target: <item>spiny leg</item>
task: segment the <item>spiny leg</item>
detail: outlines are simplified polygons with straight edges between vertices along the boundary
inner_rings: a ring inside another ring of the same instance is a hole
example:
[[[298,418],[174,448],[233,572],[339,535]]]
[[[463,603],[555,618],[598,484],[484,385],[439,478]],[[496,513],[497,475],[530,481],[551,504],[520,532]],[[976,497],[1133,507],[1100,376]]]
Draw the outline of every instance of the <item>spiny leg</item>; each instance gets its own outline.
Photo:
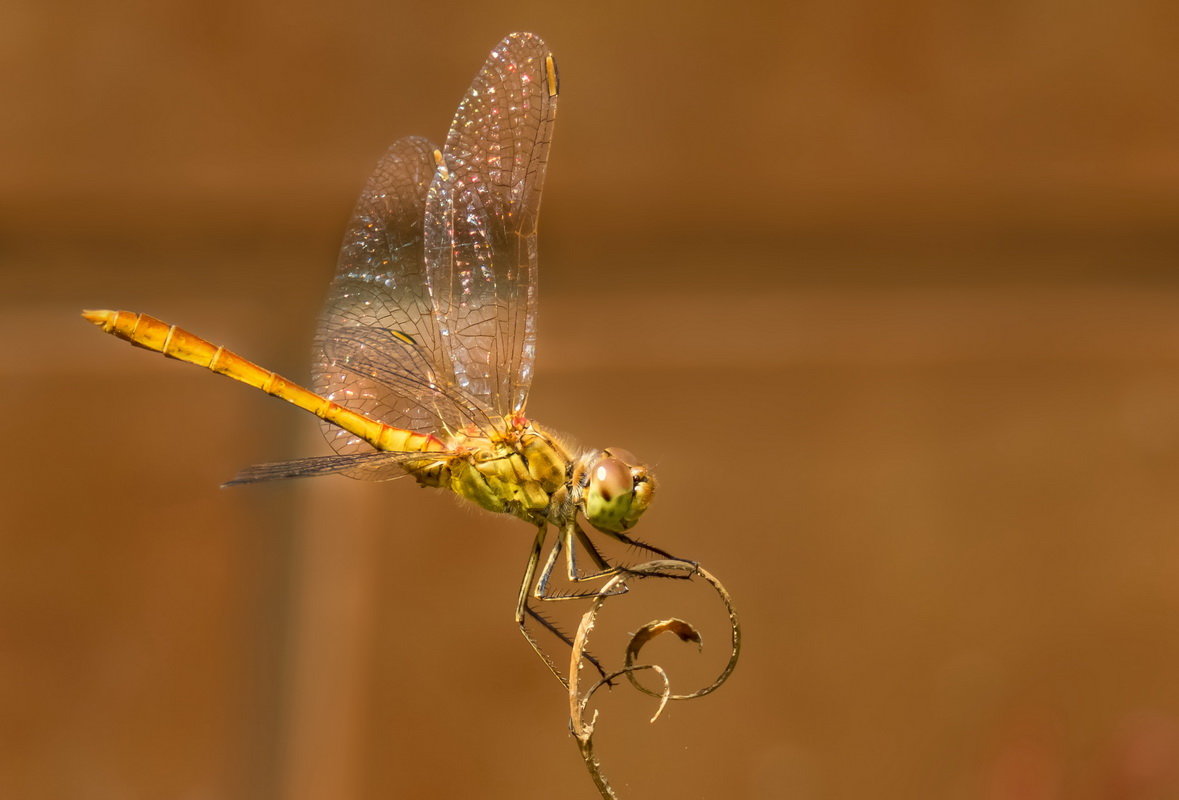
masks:
[[[515,620],[523,635],[544,663],[563,685],[568,686],[567,680],[528,629],[525,616],[530,616],[571,648],[573,647],[573,640],[553,623],[530,606],[528,600],[547,533],[547,527],[543,522],[538,529],[521,584],[515,612]],[[560,535],[548,558],[540,580],[546,583],[560,551],[561,539]],[[604,678],[607,674],[599,661],[587,651],[584,656]],[[561,599],[552,597],[546,597],[533,592],[533,595],[542,600]]]
[[[528,605],[527,601],[546,536],[548,524],[540,523],[522,579],[515,610],[515,620],[522,633],[537,654],[563,685],[568,686],[567,680],[558,670],[552,661],[529,631],[526,624],[526,614],[530,614],[552,631],[553,627],[533,612]]]
[[[691,565],[694,568],[692,572],[681,574],[666,572],[637,570],[626,566],[615,566],[615,571],[640,578],[649,577],[667,578],[681,580],[691,580],[694,574],[698,563],[677,557],[659,548],[628,536],[621,533],[602,530],[602,533],[629,546],[660,556],[665,559]]]
[[[579,581],[610,576],[617,572],[618,568],[610,564],[600,552],[589,537],[574,520],[571,527],[573,535],[589,555],[591,559],[599,569],[598,573],[581,576],[577,571],[575,549],[570,541],[568,552],[568,573],[571,581]]]
[[[523,634],[535,651],[563,685],[567,685],[565,678],[528,629],[525,618],[531,617],[568,646],[573,647],[572,639],[552,622],[533,608],[528,601],[530,597],[543,601],[592,599],[604,596],[601,591],[578,592],[563,594],[549,594],[548,586],[562,550],[566,552],[568,575],[571,582],[582,582],[610,576],[620,572],[641,577],[659,577],[690,578],[690,575],[636,572],[626,567],[613,565],[604,557],[574,519],[560,531],[538,574],[537,569],[547,536],[547,525],[539,525],[522,580],[516,606],[515,619]],[[574,541],[576,537],[600,571],[590,575],[580,575],[577,568]],[[660,549],[618,533],[603,532],[626,544],[674,561],[684,561]],[[600,662],[588,651],[582,655],[605,677],[606,673]],[[621,583],[607,595],[622,594],[630,590],[625,583]]]
[[[525,613],[537,622],[571,649],[575,646],[573,639],[563,630],[554,623],[531,606],[526,604]],[[529,640],[545,662],[563,684],[566,680],[557,670],[550,657],[539,649],[538,645],[527,632],[522,624],[521,629],[525,631],[525,635]],[[604,678],[607,674],[604,668],[594,655],[586,651],[582,655],[597,671]]]
[[[601,591],[577,592],[555,595],[548,593],[548,584],[562,549],[566,552],[568,578],[572,582],[583,582],[619,574],[632,574],[638,577],[681,577],[664,573],[637,572],[626,567],[612,565],[602,554],[574,519],[563,527],[546,558],[532,594],[534,598],[544,601],[579,599],[592,599],[623,594],[629,591],[629,586],[623,581],[608,592]],[[574,537],[581,544],[599,569],[597,573],[582,576],[577,569]],[[527,604],[525,610],[568,645],[573,646],[568,636]],[[629,545],[645,549],[671,560],[682,561],[671,555],[619,534],[619,539]],[[598,660],[586,650],[582,655],[592,664],[605,679],[607,674]],[[538,560],[538,553],[534,558],[533,568]],[[550,662],[550,670],[555,671]]]
[[[636,548],[642,550],[661,556],[668,560],[680,562],[696,566],[696,562],[677,557],[659,548],[628,536],[624,534],[615,532],[603,531],[609,536],[619,541]]]
[[[548,594],[548,584],[562,548],[566,553],[568,579],[572,582],[584,582],[612,576],[619,573],[632,574],[641,577],[666,577],[686,579],[691,575],[682,575],[636,571],[622,565],[613,565],[603,556],[583,529],[573,519],[563,530],[550,551],[532,594],[537,599],[545,601],[599,597],[603,594],[598,591]],[[694,564],[653,546],[619,533],[603,532],[608,535],[630,546],[647,551],[673,561]],[[580,575],[577,565],[574,538],[581,544],[599,569],[596,573]],[[613,595],[626,593],[629,589],[623,582],[607,594]]]
[[[580,531],[575,521],[571,521],[560,533],[548,557],[532,594],[535,598],[544,601],[593,598],[622,594],[628,591],[628,586],[622,584],[608,592],[595,591],[548,594],[548,583],[563,548],[567,554],[568,576],[571,582],[583,582],[610,576],[618,572],[618,568],[611,566],[586,539],[587,549],[593,559],[603,571],[590,575],[579,575],[576,568],[575,551],[572,540],[574,533]]]

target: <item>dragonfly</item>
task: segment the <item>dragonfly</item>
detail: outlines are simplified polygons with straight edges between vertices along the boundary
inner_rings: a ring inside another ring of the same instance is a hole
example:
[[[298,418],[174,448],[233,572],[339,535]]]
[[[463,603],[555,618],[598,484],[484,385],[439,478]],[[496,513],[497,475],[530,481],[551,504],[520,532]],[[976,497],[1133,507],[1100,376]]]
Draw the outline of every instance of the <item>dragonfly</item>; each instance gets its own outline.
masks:
[[[625,569],[605,558],[580,521],[607,537],[672,560],[673,556],[628,534],[653,501],[656,483],[648,464],[621,448],[575,450],[525,415],[537,340],[537,220],[558,100],[559,83],[555,60],[540,37],[514,32],[494,47],[461,101],[442,149],[419,137],[402,138],[389,147],[363,189],[346,231],[338,263],[315,333],[311,384],[308,389],[187,331],[142,313],[90,309],[82,315],[106,332],[142,347],[248,384],[318,416],[334,454],[247,467],[226,485],[336,474],[375,481],[410,475],[423,486],[448,490],[486,510],[514,516],[536,527],[515,607],[515,621],[538,654],[563,683],[565,679],[528,628],[529,618],[572,643],[532,602],[598,596],[594,591],[557,592],[549,583],[563,552],[568,579],[576,583],[613,576]],[[577,566],[578,547],[595,564],[590,571]]]

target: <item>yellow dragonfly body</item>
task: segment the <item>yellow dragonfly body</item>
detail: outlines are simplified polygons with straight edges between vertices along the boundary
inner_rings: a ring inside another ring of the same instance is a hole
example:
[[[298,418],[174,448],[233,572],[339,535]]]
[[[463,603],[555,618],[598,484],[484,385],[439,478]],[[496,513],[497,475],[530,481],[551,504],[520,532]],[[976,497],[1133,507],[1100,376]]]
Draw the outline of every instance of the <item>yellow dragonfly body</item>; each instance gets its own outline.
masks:
[[[557,104],[558,82],[554,59],[541,39],[531,34],[511,34],[494,48],[459,106],[443,149],[414,136],[391,145],[363,190],[345,236],[336,274],[317,328],[311,389],[305,388],[182,329],[144,314],[125,311],[86,311],[83,316],[106,331],[132,343],[246,383],[319,416],[336,454],[248,468],[229,483],[340,473],[377,481],[408,473],[424,486],[448,489],[490,511],[510,514],[533,524],[537,530],[517,602],[516,619],[537,651],[553,666],[524,625],[528,616],[551,628],[528,600],[565,599],[547,593],[548,580],[561,552],[565,552],[570,580],[581,581],[618,572],[596,549],[578,521],[583,518],[602,534],[670,558],[666,553],[627,536],[652,499],[655,482],[647,467],[630,453],[614,448],[574,453],[524,415],[535,353],[537,288],[536,229],[542,186]],[[596,563],[597,572],[583,575],[574,562],[575,543]],[[558,535],[537,575],[549,525]]]

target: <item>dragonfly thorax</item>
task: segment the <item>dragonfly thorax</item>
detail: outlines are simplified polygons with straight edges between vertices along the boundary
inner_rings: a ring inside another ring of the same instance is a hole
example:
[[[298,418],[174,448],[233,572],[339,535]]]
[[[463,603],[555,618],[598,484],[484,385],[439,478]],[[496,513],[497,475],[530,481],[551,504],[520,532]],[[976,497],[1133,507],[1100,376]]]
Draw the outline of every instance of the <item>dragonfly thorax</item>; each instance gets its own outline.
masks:
[[[534,523],[539,523],[549,519],[555,496],[561,493],[567,482],[572,460],[567,450],[558,440],[537,428],[528,419],[509,418],[508,430],[490,435],[472,432],[459,432],[450,437],[447,448],[456,455],[450,462],[448,474],[442,483],[461,496],[490,511],[510,514]]]
[[[633,527],[650,502],[654,492],[654,479],[647,467],[626,451],[617,448],[589,451],[574,457],[559,440],[524,418],[511,418],[508,432],[491,436],[456,434],[447,448],[458,456],[452,460],[443,484],[459,495],[490,511],[510,514],[537,524],[548,522],[564,528],[579,511],[599,530],[621,533]]]

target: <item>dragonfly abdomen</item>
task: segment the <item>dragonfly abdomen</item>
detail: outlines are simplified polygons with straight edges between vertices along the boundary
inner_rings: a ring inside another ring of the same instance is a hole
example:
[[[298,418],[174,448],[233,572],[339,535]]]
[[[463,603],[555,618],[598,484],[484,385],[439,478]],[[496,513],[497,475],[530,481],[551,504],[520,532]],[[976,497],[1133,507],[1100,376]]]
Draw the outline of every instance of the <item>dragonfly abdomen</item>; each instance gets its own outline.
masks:
[[[392,427],[346,408],[246,359],[224,347],[215,345],[190,332],[147,315],[128,311],[84,311],[83,316],[107,332],[140,347],[160,353],[168,357],[196,365],[254,387],[303,409],[363,439],[381,451],[432,451],[444,449],[443,443],[433,436]]]

